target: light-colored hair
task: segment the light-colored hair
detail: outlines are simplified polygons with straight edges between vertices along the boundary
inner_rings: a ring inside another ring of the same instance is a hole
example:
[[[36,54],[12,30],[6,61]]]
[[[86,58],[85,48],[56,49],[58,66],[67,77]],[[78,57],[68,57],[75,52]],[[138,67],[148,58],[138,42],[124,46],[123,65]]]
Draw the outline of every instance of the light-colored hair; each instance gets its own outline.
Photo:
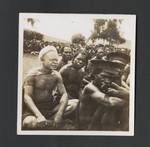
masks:
[[[50,45],[47,46],[40,50],[42,51],[39,52],[39,56],[38,56],[41,61],[43,60],[44,55],[45,55],[49,52],[55,53],[57,57],[58,55],[58,53],[55,47],[53,46],[48,46]]]

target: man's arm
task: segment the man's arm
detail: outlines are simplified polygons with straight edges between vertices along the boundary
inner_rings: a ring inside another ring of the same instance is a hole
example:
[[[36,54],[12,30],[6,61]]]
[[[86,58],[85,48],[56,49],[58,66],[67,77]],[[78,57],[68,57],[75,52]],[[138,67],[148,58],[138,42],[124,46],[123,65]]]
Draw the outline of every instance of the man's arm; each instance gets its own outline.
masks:
[[[25,103],[28,107],[33,113],[37,118],[38,123],[39,122],[47,120],[44,118],[46,117],[44,117],[36,106],[32,98],[31,97],[33,91],[33,87],[28,85],[25,85],[24,88],[24,101]]]
[[[121,98],[113,97],[109,97],[100,91],[99,90],[98,88],[91,84],[90,87],[87,88],[91,91],[92,91],[90,95],[90,97],[96,101],[98,102],[96,103],[102,104],[106,106],[122,106],[124,104],[123,100],[119,99]]]
[[[60,106],[56,114],[55,118],[55,122],[58,123],[61,121],[63,114],[67,106],[68,100],[68,96],[65,88],[60,74],[58,72],[58,76],[57,79],[58,77],[57,84],[58,92],[60,93],[61,97],[59,104],[60,102]]]
[[[66,66],[65,66],[61,68],[59,72],[60,75],[58,75],[62,80],[65,85],[66,85],[68,76],[68,72],[66,68]]]

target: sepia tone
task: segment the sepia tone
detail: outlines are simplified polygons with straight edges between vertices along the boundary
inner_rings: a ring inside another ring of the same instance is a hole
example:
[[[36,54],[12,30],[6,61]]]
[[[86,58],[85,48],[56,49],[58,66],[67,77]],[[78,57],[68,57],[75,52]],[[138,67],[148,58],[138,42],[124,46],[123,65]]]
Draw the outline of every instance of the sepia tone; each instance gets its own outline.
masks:
[[[18,91],[23,91],[18,94],[18,126],[19,134],[26,132],[30,134],[40,134],[40,132],[53,135],[50,132],[60,131],[55,135],[67,135],[69,131],[78,135],[88,135],[92,134],[101,135],[128,135],[134,135],[134,88],[135,36],[135,16],[127,15],[90,15],[76,14],[74,19],[68,20],[68,26],[66,26],[65,17],[69,17],[74,14],[40,14],[20,14],[20,26],[19,51],[20,55],[19,59],[20,63],[18,67],[20,71]],[[128,30],[128,25],[132,27]],[[63,23],[60,23],[59,17]],[[81,26],[81,30],[77,28]],[[62,33],[58,30],[62,29]],[[130,21],[131,17],[134,20]],[[85,130],[88,132],[84,134]],[[88,23],[90,24],[88,29]],[[58,31],[55,35],[54,33]]]

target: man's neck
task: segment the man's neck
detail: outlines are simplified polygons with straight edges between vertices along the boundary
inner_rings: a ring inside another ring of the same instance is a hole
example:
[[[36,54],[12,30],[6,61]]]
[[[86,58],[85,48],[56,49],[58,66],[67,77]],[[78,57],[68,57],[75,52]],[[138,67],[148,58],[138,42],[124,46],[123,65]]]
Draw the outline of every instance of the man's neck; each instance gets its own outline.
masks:
[[[68,62],[68,60],[64,58],[62,58],[62,61],[66,63]]]
[[[42,71],[45,73],[48,73],[50,74],[54,71],[51,69],[47,69],[49,68],[42,67]]]
[[[77,68],[72,62],[72,66],[76,71],[77,69],[77,71],[81,69],[82,68]]]

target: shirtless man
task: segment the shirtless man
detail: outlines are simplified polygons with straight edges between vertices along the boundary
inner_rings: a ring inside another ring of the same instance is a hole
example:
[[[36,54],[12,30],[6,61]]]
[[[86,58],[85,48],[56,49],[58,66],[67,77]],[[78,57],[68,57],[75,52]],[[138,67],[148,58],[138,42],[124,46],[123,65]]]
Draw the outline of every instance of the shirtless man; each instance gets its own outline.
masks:
[[[84,76],[84,72],[83,67],[85,66],[86,60],[86,56],[84,54],[80,53],[72,60],[72,63],[68,64],[61,68],[60,73],[62,77],[63,81],[67,91],[69,99],[79,99],[81,92],[82,85],[82,81]]]
[[[59,126],[59,125],[62,121],[64,115],[71,112],[73,109],[72,105],[68,101],[66,90],[62,81],[61,75],[56,71],[54,70],[57,68],[58,60],[58,54],[55,47],[51,46],[47,46],[41,50],[39,54],[39,58],[41,62],[41,67],[30,72],[27,76],[24,81],[23,88],[23,128],[35,128],[38,123],[45,121],[49,119],[53,118],[55,127]],[[56,98],[53,97],[53,93],[57,87],[57,89],[59,96]],[[66,107],[68,103],[69,107]]]
[[[101,61],[95,60],[96,62],[100,62],[99,65],[103,70],[99,74],[95,75],[95,77],[94,81],[93,81],[84,87],[83,91],[83,95],[81,98],[79,109],[79,114],[80,128],[84,130],[97,130],[116,129],[117,126],[118,128],[118,121],[120,114],[119,115],[118,112],[118,110],[126,105],[128,105],[128,100],[129,94],[127,90],[121,89],[115,89],[116,87],[115,86],[120,84],[120,80],[118,67],[115,67],[119,65],[118,64],[106,62],[107,61]],[[116,117],[116,113],[118,114]],[[111,83],[114,82],[116,83]]]

